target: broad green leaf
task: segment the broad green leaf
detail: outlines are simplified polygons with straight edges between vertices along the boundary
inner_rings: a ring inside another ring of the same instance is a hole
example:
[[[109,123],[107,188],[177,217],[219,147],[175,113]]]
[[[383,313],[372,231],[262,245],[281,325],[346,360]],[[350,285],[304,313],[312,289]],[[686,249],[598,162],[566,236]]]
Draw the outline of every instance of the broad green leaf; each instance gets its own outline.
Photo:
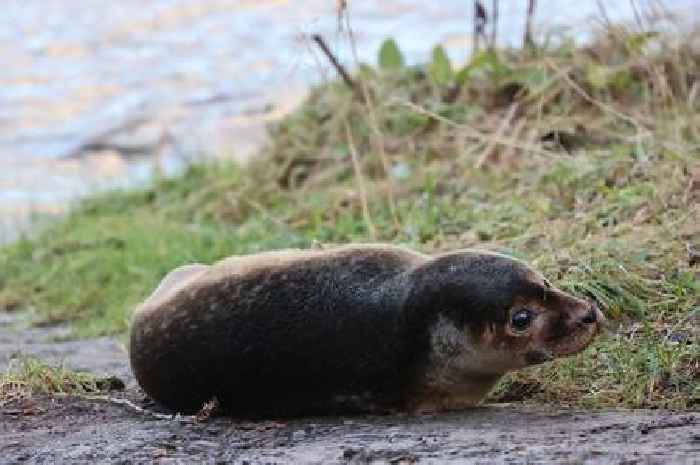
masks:
[[[472,66],[476,69],[483,69],[487,71],[495,72],[499,73],[503,71],[508,68],[502,64],[498,55],[495,51],[487,50],[478,54],[472,61]]]
[[[469,64],[457,73],[456,78],[457,82],[461,84],[470,76],[476,72],[490,74],[497,76],[505,76],[513,72],[511,69],[501,61],[496,51],[486,50],[475,55]]]
[[[396,42],[393,38],[388,38],[383,43],[379,51],[378,60],[379,67],[383,70],[396,70],[401,69],[404,65],[404,58]]]
[[[604,66],[592,64],[588,64],[586,71],[586,78],[589,83],[596,89],[602,89],[608,86],[610,73],[608,68]]]
[[[454,77],[454,74],[450,60],[442,46],[438,45],[433,49],[432,60],[428,67],[428,74],[431,80],[436,84],[445,86],[450,83]]]
[[[468,66],[465,66],[456,74],[455,79],[457,83],[461,85],[465,83],[470,76],[471,72],[471,68],[467,65]]]

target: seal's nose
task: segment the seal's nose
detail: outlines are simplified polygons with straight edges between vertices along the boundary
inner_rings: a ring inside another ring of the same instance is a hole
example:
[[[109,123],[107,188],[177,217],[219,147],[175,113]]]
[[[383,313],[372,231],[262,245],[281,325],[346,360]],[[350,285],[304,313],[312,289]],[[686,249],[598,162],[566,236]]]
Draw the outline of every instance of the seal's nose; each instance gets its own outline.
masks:
[[[604,323],[605,319],[603,314],[595,303],[589,301],[589,305],[587,311],[581,316],[579,320],[580,324],[589,325],[600,323],[600,324]]]
[[[582,317],[581,322],[588,325],[596,323],[598,319],[597,314],[595,307],[591,307],[588,312]]]

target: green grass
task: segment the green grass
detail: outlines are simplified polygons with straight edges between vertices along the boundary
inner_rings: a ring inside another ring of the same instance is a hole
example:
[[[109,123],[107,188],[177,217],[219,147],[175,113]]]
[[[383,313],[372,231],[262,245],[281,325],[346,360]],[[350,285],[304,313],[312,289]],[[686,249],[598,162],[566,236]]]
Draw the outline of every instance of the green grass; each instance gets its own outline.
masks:
[[[102,382],[91,374],[72,371],[62,366],[54,366],[34,358],[13,359],[13,362],[5,373],[0,374],[0,409],[10,404],[28,399],[35,394],[87,395],[99,392],[102,386]]]
[[[698,347],[699,267],[690,265],[686,246],[700,245],[700,194],[688,188],[700,159],[700,102],[697,91],[700,57],[692,49],[655,35],[612,29],[584,51],[568,44],[547,50],[482,52],[463,70],[453,70],[443,57],[425,68],[401,66],[397,59],[392,66],[362,67],[355,77],[365,89],[359,96],[337,81],[315,89],[302,107],[271,130],[271,145],[247,167],[231,164],[195,166],[176,179],[158,180],[141,191],[111,192],[86,200],[63,220],[0,250],[0,306],[33,309],[39,322],[72,321],[76,336],[125,333],[133,306],[149,294],[166,272],[183,263],[210,262],[226,256],[287,247],[309,247],[313,242],[334,243],[377,240],[405,244],[430,253],[464,247],[493,248],[524,258],[569,292],[596,299],[608,317],[611,329],[583,354],[515,374],[500,385],[491,399],[521,399],[588,406],[614,405],[695,408],[700,404],[700,353]],[[352,163],[353,149],[357,153],[359,170]]]

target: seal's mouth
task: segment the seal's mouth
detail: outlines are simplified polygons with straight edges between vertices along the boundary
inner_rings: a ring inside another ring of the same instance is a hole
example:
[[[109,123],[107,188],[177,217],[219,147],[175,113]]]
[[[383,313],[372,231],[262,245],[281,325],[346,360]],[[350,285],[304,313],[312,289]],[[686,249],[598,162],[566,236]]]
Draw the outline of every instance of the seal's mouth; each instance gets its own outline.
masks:
[[[596,324],[586,328],[576,331],[572,334],[569,335],[564,343],[557,344],[552,350],[554,357],[563,357],[577,354],[587,348],[595,338],[600,329],[600,324]]]
[[[556,357],[552,352],[546,349],[539,350],[534,350],[527,353],[525,357],[526,361],[529,365],[535,365],[544,363],[552,360]]]
[[[586,331],[586,334],[570,335],[566,343],[560,344],[550,348],[543,348],[532,350],[526,353],[525,358],[528,365],[537,365],[551,361],[556,358],[574,355],[584,350],[593,340],[598,330],[596,329],[590,331]]]
[[[604,316],[596,304],[591,304],[580,307],[572,313],[568,323],[569,331],[565,336],[552,340],[552,344],[548,347],[556,357],[562,357],[576,354],[587,348],[595,338],[600,331],[605,320]]]

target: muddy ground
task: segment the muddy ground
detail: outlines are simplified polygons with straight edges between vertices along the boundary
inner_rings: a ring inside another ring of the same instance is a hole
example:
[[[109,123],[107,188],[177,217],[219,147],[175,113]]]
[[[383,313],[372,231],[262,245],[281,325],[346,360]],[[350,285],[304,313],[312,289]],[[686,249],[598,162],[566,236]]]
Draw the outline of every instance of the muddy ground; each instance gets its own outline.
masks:
[[[590,412],[517,404],[487,406],[458,413],[422,416],[365,416],[310,418],[282,421],[249,422],[220,417],[201,421],[191,417],[166,417],[152,413],[154,408],[143,396],[129,373],[127,358],[122,345],[114,339],[54,342],[67,332],[65,328],[17,328],[17,318],[0,317],[0,369],[4,369],[10,357],[19,352],[62,361],[71,367],[120,377],[126,384],[126,390],[109,392],[101,399],[35,396],[32,400],[0,408],[0,464],[35,463],[39,464],[92,463],[136,464],[145,463],[176,464],[202,463],[271,464],[387,463],[391,464],[438,463],[490,464],[495,463],[525,464],[548,463],[573,464],[700,464],[700,412],[644,411],[604,411]]]

